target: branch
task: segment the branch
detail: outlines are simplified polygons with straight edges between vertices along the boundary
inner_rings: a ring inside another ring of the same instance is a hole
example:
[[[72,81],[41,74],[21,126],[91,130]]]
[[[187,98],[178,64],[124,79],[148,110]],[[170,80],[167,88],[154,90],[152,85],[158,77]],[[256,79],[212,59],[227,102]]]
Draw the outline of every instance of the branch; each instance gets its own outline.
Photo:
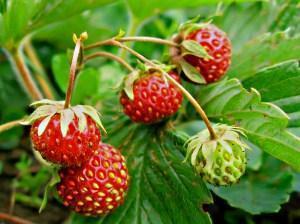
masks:
[[[42,93],[40,91],[37,87],[33,79],[32,80],[32,76],[26,65],[22,56],[21,50],[19,49],[12,53],[12,55],[9,55],[10,63],[11,61],[12,66],[21,79],[22,83],[30,96],[33,100],[41,100],[43,97]]]
[[[125,37],[116,39],[116,41],[121,42],[133,42],[131,41],[140,42],[144,42],[155,43],[165,45],[172,47],[178,47],[180,46],[176,43],[172,41],[154,37],[138,36],[134,36],[130,37]],[[89,45],[85,47],[85,50],[87,50],[105,45],[107,45],[111,40],[115,40],[113,39],[108,39],[108,40],[97,42],[93,44]]]
[[[21,119],[13,121],[0,125],[0,133],[4,131],[6,131],[17,126],[21,125],[20,122],[24,119]]]
[[[86,56],[85,58],[84,56],[84,60],[85,62],[94,58],[99,57],[104,57],[109,58],[115,61],[116,61],[122,65],[130,71],[132,71],[135,69],[130,65],[126,62],[126,61],[119,57],[113,54],[106,52],[97,52]]]
[[[0,220],[8,221],[9,222],[15,224],[33,224],[33,222],[25,220],[19,217],[14,216],[4,213],[0,212]]]
[[[45,70],[44,70],[43,66],[38,57],[35,50],[32,45],[30,40],[27,40],[24,44],[24,48],[25,52],[29,58],[33,65],[35,70],[35,74],[34,72],[35,77],[39,83],[45,95],[48,99],[53,99],[55,98],[50,87],[49,86],[45,78],[42,74],[46,74]]]

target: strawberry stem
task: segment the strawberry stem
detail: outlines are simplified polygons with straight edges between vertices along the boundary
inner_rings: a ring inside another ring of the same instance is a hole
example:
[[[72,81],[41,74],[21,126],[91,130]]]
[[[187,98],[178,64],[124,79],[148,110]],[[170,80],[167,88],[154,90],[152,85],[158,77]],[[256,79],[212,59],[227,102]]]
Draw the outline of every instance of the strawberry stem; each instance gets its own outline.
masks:
[[[23,119],[19,119],[17,120],[11,121],[4,124],[0,125],[0,133],[8,130],[17,126],[21,125],[20,122],[24,120]]]
[[[22,218],[16,216],[12,216],[12,215],[1,212],[0,213],[0,220],[8,221],[9,222],[15,224],[34,224],[30,221],[28,221]]]
[[[29,38],[24,44],[24,50],[26,54],[32,63],[35,72],[34,73],[35,77],[41,88],[47,99],[53,99],[55,98],[52,92],[52,90],[48,84],[49,82],[46,77],[45,75],[46,73],[40,60]]]
[[[148,64],[162,73],[167,79],[181,90],[184,95],[185,95],[201,117],[205,124],[210,134],[211,139],[215,139],[218,137],[217,136],[205,112],[199,104],[191,94],[179,83],[174,79],[166,72],[150,60],[145,57],[136,51],[123,44],[122,43],[115,40],[111,40],[110,44],[124,49],[138,58]]]
[[[27,67],[22,54],[21,49],[18,49],[11,52],[6,51],[6,52],[14,70],[17,75],[19,76],[22,83],[28,94],[31,98],[33,100],[40,100],[44,97],[40,91],[32,78],[32,75]]]
[[[107,45],[107,43],[113,40],[115,40],[122,43],[123,42],[144,42],[155,43],[165,45],[172,47],[178,47],[180,46],[176,43],[172,41],[154,37],[140,36],[132,36],[130,37],[125,37],[114,39],[114,38],[98,42],[95,43],[87,46],[83,49],[87,50],[91,49],[105,45]]]
[[[123,59],[122,58],[110,53],[106,52],[97,52],[86,56],[85,58],[84,56],[84,62],[85,62],[94,58],[101,57],[103,57],[111,59],[115,61],[116,61],[122,65],[130,71],[134,71],[134,68]]]
[[[83,48],[82,43],[87,37],[86,35],[88,34],[84,33],[83,34],[82,33],[78,39],[75,34],[74,36],[74,38],[75,43],[76,42],[74,50],[71,64],[70,68],[69,79],[68,87],[66,95],[64,107],[65,109],[70,107],[70,105],[72,94],[74,87],[76,77],[77,65],[78,59],[82,49]]]

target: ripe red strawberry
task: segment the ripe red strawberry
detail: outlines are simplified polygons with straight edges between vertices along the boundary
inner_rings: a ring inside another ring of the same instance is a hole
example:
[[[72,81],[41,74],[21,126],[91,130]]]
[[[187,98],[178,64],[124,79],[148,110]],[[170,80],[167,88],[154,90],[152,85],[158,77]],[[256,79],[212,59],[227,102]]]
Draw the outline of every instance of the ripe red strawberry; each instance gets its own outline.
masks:
[[[64,108],[64,102],[60,101],[53,101],[45,99],[40,101],[35,102],[30,106],[35,106],[37,107],[33,113],[20,123],[24,125],[31,125],[31,137],[34,149],[41,153],[42,157],[46,160],[50,162],[65,166],[79,166],[90,158],[99,145],[101,138],[101,134],[97,127],[101,127],[105,131],[100,120],[99,113],[93,107],[86,105],[78,105],[66,108]]]
[[[61,169],[59,173],[61,180],[59,184],[57,184],[57,191],[62,200],[64,205],[79,213],[89,216],[100,216],[111,212],[123,203],[128,187],[129,176],[128,173],[124,158],[119,151],[115,149],[110,145],[101,143],[96,151],[94,156],[86,163],[81,166],[83,167],[70,167]]]
[[[44,117],[37,120],[32,124],[31,131],[31,137],[34,148],[41,153],[42,157],[48,161],[58,164],[66,166],[70,166],[74,165],[79,166],[90,158],[98,147],[101,137],[100,132],[95,122],[90,117],[85,115],[86,116],[87,124],[86,128],[81,132],[78,126],[78,118],[75,116],[69,124],[68,129],[66,136],[62,136],[62,133],[60,127],[60,122],[61,114],[56,114],[51,117],[49,122],[43,133],[39,137],[38,132],[38,128],[41,123],[45,119]]]
[[[231,44],[229,39],[225,33],[216,26],[211,24],[207,24],[201,28],[194,30],[186,35],[185,34],[184,40],[193,40],[197,42],[206,49],[207,53],[213,58],[211,59],[206,59],[202,58],[192,55],[187,55],[183,58],[189,63],[194,66],[205,79],[207,83],[215,82],[221,78],[226,72],[231,62]]]
[[[128,95],[127,95],[124,90],[121,94],[120,101],[124,109],[124,113],[130,117],[132,121],[142,123],[149,124],[161,121],[163,119],[172,115],[177,112],[182,102],[183,97],[181,92],[176,86],[171,83],[166,83],[161,74],[157,72],[153,72],[153,73],[145,75],[136,80],[133,85],[133,100],[129,99]],[[177,81],[180,81],[179,77],[176,72],[172,71],[168,73]]]

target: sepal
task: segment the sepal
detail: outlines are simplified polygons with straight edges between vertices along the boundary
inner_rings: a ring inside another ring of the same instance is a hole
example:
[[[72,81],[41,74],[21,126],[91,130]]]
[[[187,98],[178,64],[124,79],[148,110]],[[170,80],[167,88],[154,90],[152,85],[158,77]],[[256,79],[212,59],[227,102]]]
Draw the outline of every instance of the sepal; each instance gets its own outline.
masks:
[[[87,120],[85,115],[90,116],[92,120],[94,120],[99,127],[106,133],[105,129],[101,122],[100,115],[96,109],[91,106],[87,105],[77,105],[73,107],[64,108],[64,101],[54,101],[46,99],[34,102],[30,106],[37,107],[33,113],[27,117],[26,117],[19,123],[22,125],[30,125],[38,119],[43,118],[41,122],[38,127],[38,135],[41,136],[46,129],[52,117],[56,114],[60,114],[60,130],[64,138],[67,134],[70,123],[74,120],[75,116],[78,118],[78,123],[79,131],[82,132],[86,129],[87,125]]]

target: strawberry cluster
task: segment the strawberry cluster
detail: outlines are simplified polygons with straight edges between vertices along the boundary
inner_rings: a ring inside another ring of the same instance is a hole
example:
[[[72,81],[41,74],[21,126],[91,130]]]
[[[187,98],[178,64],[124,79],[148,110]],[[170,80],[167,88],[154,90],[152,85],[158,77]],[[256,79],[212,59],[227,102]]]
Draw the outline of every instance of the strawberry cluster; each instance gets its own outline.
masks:
[[[112,146],[101,142],[100,127],[105,131],[100,120],[100,115],[93,107],[85,105],[69,106],[63,102],[47,100],[43,100],[33,103],[38,108],[22,123],[26,125],[31,124],[31,137],[34,149],[38,151],[44,159],[51,163],[61,166],[59,171],[60,181],[57,185],[58,194],[62,200],[64,205],[79,213],[89,216],[101,216],[109,213],[122,204],[128,188],[129,176],[124,157],[120,152]],[[151,64],[135,70],[124,79],[123,88],[120,94],[120,103],[123,107],[124,113],[134,122],[149,124],[157,123],[175,114],[181,106],[185,89],[181,86],[181,81],[179,75],[181,71],[193,82],[204,83],[209,83],[217,81],[224,75],[230,65],[231,57],[231,44],[225,33],[215,26],[210,24],[200,24],[188,23],[181,28],[179,33],[174,40],[178,46],[175,50],[176,54],[171,54],[173,66]],[[219,133],[212,141],[207,131],[191,138],[188,142],[188,152],[187,157],[200,175],[211,184],[224,185],[236,182],[245,170],[245,146],[241,143],[236,129],[225,126],[218,126]],[[226,159],[227,163],[219,163],[218,159]],[[205,151],[211,147],[210,154]]]
[[[64,103],[55,101],[43,100],[32,104],[38,107],[22,124],[31,124],[31,138],[34,149],[38,151],[45,160],[51,163],[61,166],[59,171],[60,181],[57,185],[57,191],[62,200],[64,205],[79,213],[96,216],[104,215],[112,211],[122,204],[127,191],[129,178],[125,160],[120,151],[109,145],[101,142],[101,135],[99,127],[103,129],[98,113],[92,106],[80,105],[64,108]]]

